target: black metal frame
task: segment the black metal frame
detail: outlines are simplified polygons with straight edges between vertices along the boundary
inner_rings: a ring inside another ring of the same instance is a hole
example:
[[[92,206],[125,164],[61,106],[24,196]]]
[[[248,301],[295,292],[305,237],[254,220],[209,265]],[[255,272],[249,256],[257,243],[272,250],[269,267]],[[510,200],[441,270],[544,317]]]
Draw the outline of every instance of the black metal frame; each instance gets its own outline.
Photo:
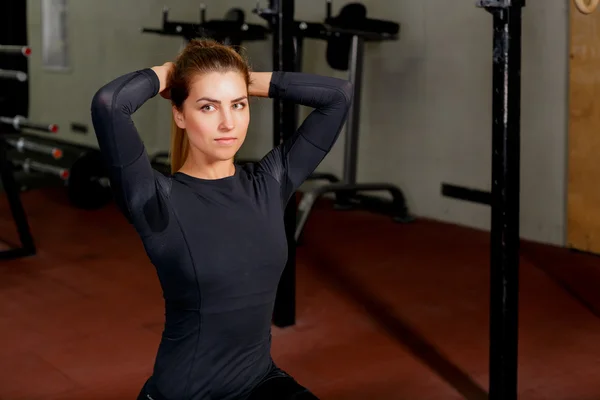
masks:
[[[476,189],[470,188],[449,184],[444,183],[442,186],[442,194],[443,196],[485,205],[491,205],[491,193],[488,191],[484,191]]]
[[[254,11],[260,16],[268,21],[272,32],[273,56],[273,71],[293,71],[296,67],[295,49],[297,44],[294,40],[294,0],[270,0],[268,9],[262,9],[258,8]],[[294,238],[294,231],[296,224],[297,205],[294,196],[287,205],[284,214],[284,219],[288,250],[287,262],[279,283],[273,313],[273,322],[276,326],[283,327],[294,325],[296,316],[296,244]],[[280,99],[273,99],[273,146],[278,146],[294,134],[297,124],[297,108],[294,103]]]
[[[0,177],[9,205],[10,210],[19,235],[20,245],[7,250],[0,251],[0,259],[12,259],[29,256],[36,254],[36,247],[30,229],[29,223],[21,201],[19,188],[13,174],[12,166],[7,157],[7,144],[4,139],[0,136]]]
[[[242,41],[250,41],[267,40],[268,29],[260,25],[245,23],[240,26],[232,21],[228,27],[225,23],[228,21],[218,20],[206,20],[206,7],[200,7],[200,21],[196,23],[174,21],[170,21],[168,16],[169,10],[165,7],[163,10],[162,27],[160,29],[152,28],[142,28],[142,33],[150,33],[169,36],[176,36],[183,37],[188,42],[195,38],[202,37],[212,38],[225,44],[238,43]],[[232,28],[228,30],[225,28]]]
[[[359,131],[364,51],[364,45],[366,41],[380,41],[397,39],[396,35],[383,34],[338,28],[323,24],[300,21],[296,21],[296,37],[300,38],[304,37],[327,40],[331,37],[347,36],[351,41],[348,69],[349,79],[353,84],[354,88],[353,100],[345,130],[346,136],[343,169],[343,181],[330,183],[316,188],[303,194],[298,210],[297,224],[294,236],[296,241],[300,241],[304,227],[317,200],[322,196],[329,193],[334,193],[336,197],[336,205],[338,209],[358,208],[389,215],[397,222],[408,222],[413,220],[409,213],[404,194],[398,186],[388,183],[357,183]],[[391,202],[383,199],[358,193],[363,192],[381,192],[388,192],[392,198]],[[330,16],[330,3],[328,3],[328,19]]]
[[[522,10],[526,0],[480,0],[478,6],[486,8],[493,16],[493,94],[492,139],[492,204],[490,266],[491,270],[490,295],[490,375],[489,382],[490,400],[506,400],[517,399],[518,337],[519,267],[520,230],[519,226],[520,204],[520,148],[521,46]]]
[[[304,37],[301,35],[297,35],[297,28],[293,38],[294,42],[295,55],[294,66],[294,71],[298,72],[302,72],[303,63],[303,59]],[[307,181],[326,181],[330,183],[337,183],[341,181],[341,179],[332,173],[320,172],[313,172],[307,179]],[[299,117],[299,113],[300,107],[295,104],[295,121],[294,123],[296,128],[298,125]],[[299,23],[294,23],[297,25]]]
[[[36,248],[25,211],[21,200],[20,189],[13,172],[13,167],[8,158],[8,153],[9,144],[5,142],[5,134],[17,131],[18,127],[7,124],[4,118],[0,123],[0,179],[2,183],[3,191],[7,198],[10,211],[16,227],[19,239],[19,244],[2,241],[12,248],[0,251],[0,260],[13,259],[30,256],[36,254]],[[29,71],[28,60],[28,53],[21,51],[0,51],[0,58],[1,68],[22,72],[25,80],[6,78],[0,78],[0,109],[3,117],[18,115],[27,116],[29,105],[28,89],[29,85],[27,75]],[[0,27],[0,44],[18,48],[27,47],[27,7],[26,2],[3,2],[0,6],[0,14],[4,15],[6,21]],[[18,126],[27,126],[26,122]]]
[[[525,5],[525,0],[478,0],[477,6],[485,9],[493,15],[493,87],[492,142],[492,191],[488,192],[446,184],[442,184],[442,195],[491,206],[490,267],[490,287],[489,400],[508,400],[517,399],[518,343],[519,263],[520,235],[519,221],[520,211],[520,151],[521,49],[522,9]]]
[[[331,27],[330,25],[294,20],[294,0],[270,0],[268,9],[257,8],[256,13],[268,21],[273,35],[273,70],[301,70],[303,41],[306,37],[326,40],[330,37],[344,35],[352,37],[352,44],[349,56],[349,78],[354,84],[355,92],[346,129],[347,136],[344,161],[344,183],[332,174],[314,174],[311,179],[324,179],[330,182],[304,194],[298,208],[295,201],[290,202],[285,211],[286,234],[289,248],[288,261],[278,288],[273,321],[278,326],[288,326],[295,323],[295,264],[296,244],[299,240],[304,226],[317,199],[327,193],[335,193],[338,205],[344,207],[355,206],[375,212],[390,214],[397,222],[406,222],[411,220],[402,191],[397,186],[386,183],[374,183],[362,184],[356,182],[358,143],[358,131],[360,115],[360,97],[361,89],[364,41],[396,40],[396,35],[378,34]],[[274,147],[278,145],[294,133],[297,125],[297,106],[283,101],[274,101]],[[388,191],[392,196],[392,202],[374,197],[357,194],[366,191]],[[328,2],[327,15],[331,15],[331,6]]]

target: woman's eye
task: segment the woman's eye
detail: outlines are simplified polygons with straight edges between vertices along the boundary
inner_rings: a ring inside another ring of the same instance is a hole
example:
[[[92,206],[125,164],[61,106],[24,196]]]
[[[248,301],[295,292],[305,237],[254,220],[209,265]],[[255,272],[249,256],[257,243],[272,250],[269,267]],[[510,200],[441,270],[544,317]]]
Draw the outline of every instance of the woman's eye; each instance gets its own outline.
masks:
[[[234,103],[234,108],[239,109],[243,109],[245,107],[245,103],[236,103],[235,105]]]
[[[215,108],[213,107],[215,106],[210,105],[206,105],[202,107],[202,110],[206,111],[210,111]]]

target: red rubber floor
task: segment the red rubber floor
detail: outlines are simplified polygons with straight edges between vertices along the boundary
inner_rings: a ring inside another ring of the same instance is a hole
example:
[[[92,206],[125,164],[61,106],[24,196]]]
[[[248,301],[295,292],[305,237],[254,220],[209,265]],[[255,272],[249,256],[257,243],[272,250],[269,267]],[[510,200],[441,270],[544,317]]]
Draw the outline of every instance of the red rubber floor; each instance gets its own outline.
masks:
[[[408,225],[396,224],[384,217],[358,211],[333,211],[325,202],[316,208],[305,230],[304,245],[298,248],[297,275],[297,326],[285,329],[274,328],[273,356],[280,365],[324,400],[418,399],[422,400],[487,399],[488,373],[489,242],[486,233],[442,223],[420,220]],[[68,206],[61,191],[28,192],[22,197],[39,251],[34,257],[0,262],[0,400],[109,400],[134,399],[151,369],[163,322],[162,296],[157,279],[134,232],[112,206],[89,213]],[[524,242],[521,261],[519,399],[591,400],[600,398],[600,290],[600,257]],[[16,239],[5,198],[0,196],[0,238],[11,243]]]

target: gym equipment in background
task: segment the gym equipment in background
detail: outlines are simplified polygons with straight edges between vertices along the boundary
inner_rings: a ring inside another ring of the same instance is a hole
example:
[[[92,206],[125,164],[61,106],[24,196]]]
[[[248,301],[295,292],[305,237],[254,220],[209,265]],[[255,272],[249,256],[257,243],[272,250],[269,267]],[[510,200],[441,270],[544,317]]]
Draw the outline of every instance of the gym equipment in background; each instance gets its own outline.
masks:
[[[499,0],[492,2],[485,0],[479,0],[478,6],[484,8],[493,15],[493,79],[492,98],[493,102],[492,129],[492,165],[490,269],[491,273],[490,322],[490,373],[489,384],[490,400],[517,400],[518,336],[518,292],[519,268],[520,160],[521,48],[522,9],[526,0]]]
[[[31,50],[32,49],[27,46],[15,45],[0,45],[0,53],[5,54],[20,54],[27,57],[31,55]]]
[[[478,0],[477,6],[484,8],[493,15],[493,101],[492,134],[493,138],[492,193],[487,198],[492,208],[492,228],[490,249],[491,269],[489,388],[490,400],[517,399],[518,335],[519,212],[520,122],[521,17],[524,0]],[[329,26],[315,27],[317,32],[338,38],[347,37],[351,40],[350,69],[359,69],[361,64],[352,62],[361,59],[363,42],[370,38],[387,39],[395,34],[388,32],[372,32],[373,21],[365,20],[357,24],[343,17],[335,21],[328,18]],[[269,9],[263,10],[257,9],[258,14],[270,20],[277,34],[274,47],[276,55],[289,50],[293,34],[289,29],[293,15],[293,0],[271,0]],[[281,313],[288,313],[291,325],[295,311],[293,299],[277,297],[276,309]],[[277,123],[293,120],[292,112],[283,111]],[[291,283],[281,283],[281,292],[295,290]],[[353,6],[346,14],[359,14],[359,7]],[[305,31],[312,30],[308,22],[297,27]],[[331,50],[334,54],[342,45]],[[346,23],[355,25],[350,28]],[[328,4],[328,16],[331,8]],[[360,78],[360,69],[356,75]],[[332,53],[328,51],[328,58]]]
[[[27,115],[29,103],[28,70],[28,58],[31,52],[27,47],[27,2],[2,2],[0,6],[0,14],[3,18],[3,22],[0,26],[0,69],[4,72],[0,73],[0,114],[9,115]],[[36,248],[25,211],[20,197],[20,193],[7,156],[7,144],[3,139],[3,123],[0,119],[0,176],[2,187],[7,198],[10,211],[16,227],[19,240],[18,244],[8,243],[9,248],[0,252],[0,259],[13,259],[32,255],[36,253]],[[28,50],[15,51],[19,48]],[[10,125],[9,130],[16,129]]]
[[[22,137],[16,139],[7,139],[6,142],[16,149],[21,152],[28,150],[42,153],[51,155],[55,159],[61,159],[63,155],[62,149],[52,146],[44,145],[29,141]]]
[[[21,71],[0,69],[0,79],[6,79],[15,80],[21,82],[25,82],[29,79],[27,73]]]
[[[489,400],[517,400],[518,334],[519,252],[520,234],[519,220],[520,208],[520,153],[521,51],[522,9],[526,0],[478,0],[477,5],[493,15],[493,38],[492,59],[493,63],[492,102],[492,190],[489,192],[442,183],[441,191],[444,196],[491,206],[490,277],[490,319]]]
[[[112,194],[108,173],[99,150],[94,148],[56,140],[49,138],[42,138],[22,133],[18,135],[5,135],[5,142],[12,148],[8,153],[8,161],[14,169],[20,171],[26,175],[38,173],[54,179],[54,183],[46,179],[45,184],[50,185],[54,184],[66,187],[68,197],[72,205],[81,209],[92,210],[102,208],[112,200]]]
[[[490,373],[489,384],[490,400],[517,400],[518,334],[519,230],[520,172],[520,157],[521,51],[522,9],[526,0],[478,0],[478,6],[484,8],[493,15],[493,79],[492,98],[493,102],[492,129],[492,165],[490,271],[491,269],[490,304]]]
[[[270,0],[268,9],[260,9],[260,2],[257,6],[256,13],[267,21],[273,36],[272,41],[273,71],[293,71],[296,67],[294,39],[294,0]],[[274,324],[279,327],[287,327],[295,324],[296,314],[296,242],[293,237],[296,224],[297,204],[293,197],[286,206],[284,213],[284,219],[285,229],[288,246],[288,254],[287,261],[278,286],[272,319]],[[297,124],[297,107],[291,102],[280,99],[273,99],[273,146],[276,147],[292,136],[296,130]]]
[[[303,193],[299,208],[294,240],[299,241],[311,211],[317,199],[328,193],[334,193],[336,197],[336,206],[340,209],[358,208],[389,215],[397,222],[413,221],[409,214],[404,195],[400,188],[390,183],[357,183],[357,176],[360,114],[364,48],[365,42],[379,42],[397,40],[400,27],[396,22],[367,18],[367,8],[362,3],[350,3],[345,5],[335,17],[331,16],[332,0],[327,0],[326,5],[326,17],[323,23],[303,21],[295,21],[295,35],[300,52],[304,38],[318,39],[327,41],[326,59],[329,65],[336,70],[349,70],[349,79],[354,85],[354,96],[347,123],[343,175],[342,182],[327,184]],[[391,202],[375,197],[359,193],[363,192],[381,192],[388,192],[392,198]]]
[[[55,124],[43,124],[30,121],[23,116],[18,115],[14,117],[6,117],[0,116],[0,123],[12,126],[16,132],[23,128],[37,130],[47,132],[54,133],[58,132],[58,126]]]
[[[150,162],[153,168],[161,173],[166,176],[170,176],[171,174],[170,160],[168,152],[157,152],[150,158]]]
[[[238,8],[233,8],[228,11],[223,20],[206,20],[206,7],[203,3],[200,8],[200,23],[194,23],[169,21],[168,17],[169,11],[167,7],[163,8],[163,21],[161,29],[151,28],[142,28],[142,33],[150,33],[162,35],[182,37],[188,42],[195,38],[211,38],[225,44],[235,46],[240,46],[242,41],[250,41],[265,40],[269,31],[265,27],[255,24],[250,24],[245,22],[245,14],[243,10]]]

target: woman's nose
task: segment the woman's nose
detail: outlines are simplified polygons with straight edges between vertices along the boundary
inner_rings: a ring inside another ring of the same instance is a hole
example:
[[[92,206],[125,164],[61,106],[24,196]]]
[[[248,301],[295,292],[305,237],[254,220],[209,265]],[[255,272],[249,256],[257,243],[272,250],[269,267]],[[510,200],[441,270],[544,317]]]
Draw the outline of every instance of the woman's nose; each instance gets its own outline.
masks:
[[[227,130],[227,131],[231,130],[235,127],[234,120],[233,116],[231,111],[227,110],[222,111],[221,129],[223,130]]]

